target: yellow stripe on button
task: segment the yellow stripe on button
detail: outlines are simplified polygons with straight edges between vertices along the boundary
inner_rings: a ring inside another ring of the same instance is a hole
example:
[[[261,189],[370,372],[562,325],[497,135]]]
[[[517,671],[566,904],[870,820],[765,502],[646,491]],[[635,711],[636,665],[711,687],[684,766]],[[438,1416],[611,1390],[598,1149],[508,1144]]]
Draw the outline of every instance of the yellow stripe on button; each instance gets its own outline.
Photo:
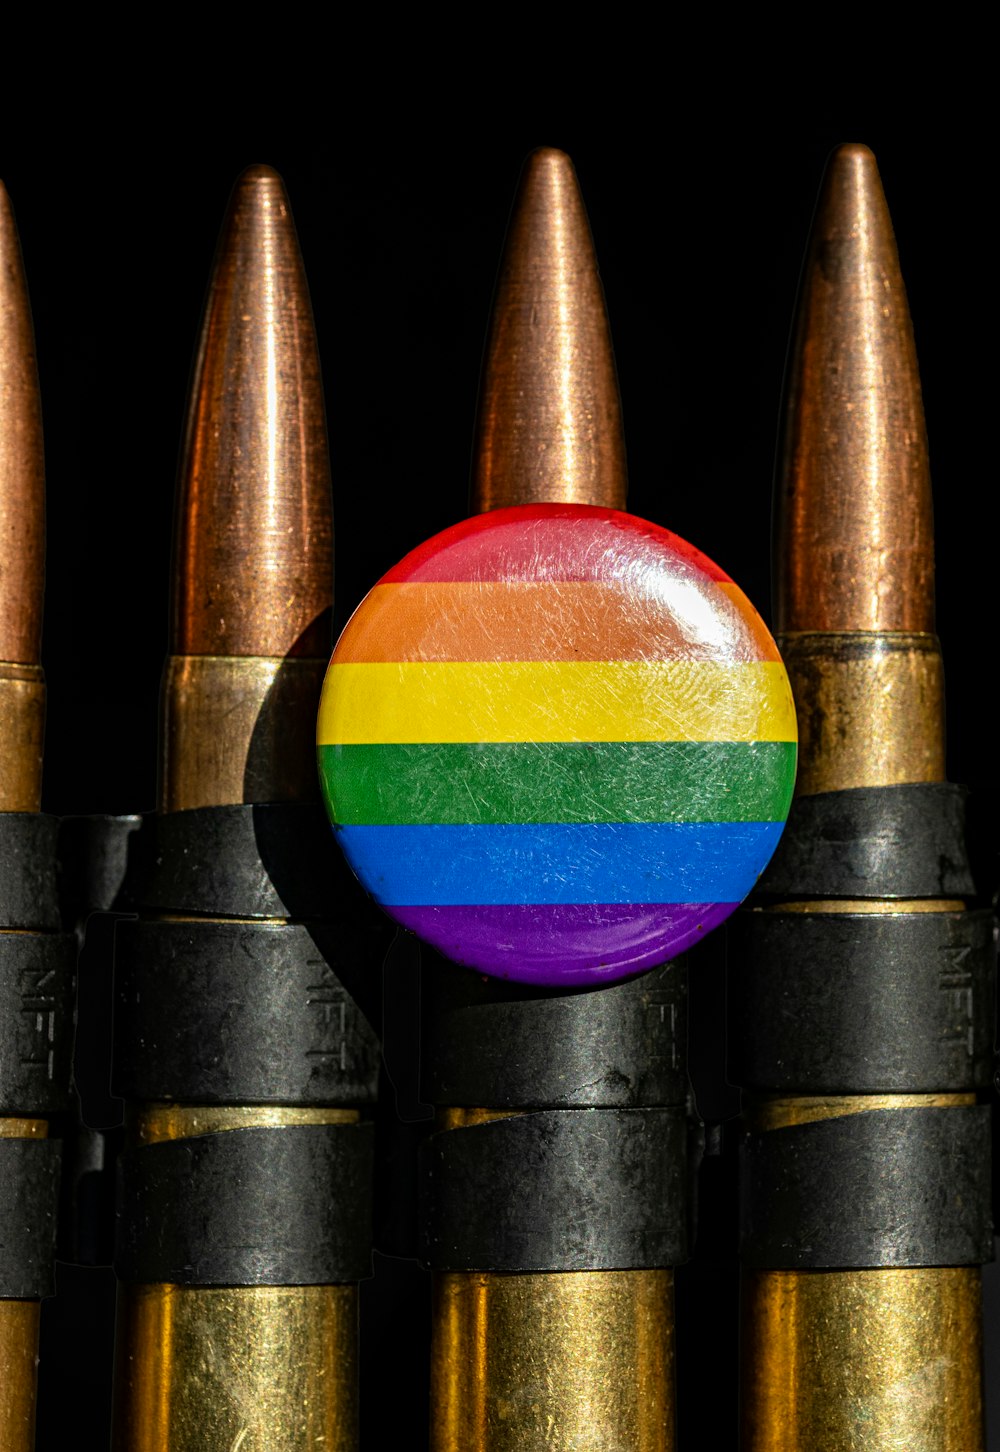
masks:
[[[318,744],[568,741],[795,741],[797,733],[794,707],[784,667],[776,661],[725,665],[708,662],[646,661],[511,661],[507,662],[375,662],[331,664],[321,702],[318,726]]]

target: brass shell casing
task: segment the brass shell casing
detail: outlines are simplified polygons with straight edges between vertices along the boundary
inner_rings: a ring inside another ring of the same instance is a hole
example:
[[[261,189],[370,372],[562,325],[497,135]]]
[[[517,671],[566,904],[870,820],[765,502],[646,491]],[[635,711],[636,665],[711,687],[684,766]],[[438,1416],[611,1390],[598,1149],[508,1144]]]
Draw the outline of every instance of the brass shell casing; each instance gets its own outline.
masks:
[[[981,1273],[978,1267],[807,1271],[771,1270],[743,1273],[741,1342],[753,1352],[742,1357],[741,1414],[743,1452],[894,1452],[973,1452],[982,1446],[984,1432],[981,1375]],[[748,1126],[761,1131],[874,1110],[936,1107],[942,1111],[976,1102],[974,1093],[749,1098],[744,1111]]]
[[[833,1271],[768,1271],[745,1274],[742,1291],[742,1340],[754,1353],[743,1358],[742,1398],[743,1446],[746,1452],[916,1452],[976,1452],[984,1438],[981,1384],[981,1275],[978,1267]]]
[[[123,1452],[291,1452],[314,1447],[325,1452],[356,1452],[358,1420],[357,1366],[358,1292],[356,1285],[296,1286],[186,1287],[168,1284],[122,1284],[119,1293],[116,1369],[115,1448]],[[147,1144],[250,1127],[357,1122],[357,1111],[296,1106],[206,1107],[150,1103],[130,1113],[129,1131],[137,1143]]]
[[[40,1301],[0,1300],[0,1447],[6,1452],[33,1452],[35,1441],[36,1381],[41,1307]]]
[[[790,378],[784,461],[776,498],[777,544],[775,558],[777,636],[796,700],[799,728],[797,795],[945,780],[944,675],[934,624],[933,523],[927,448],[914,343],[893,233],[874,158],[864,146],[848,145],[833,153],[819,202],[803,278]],[[979,1267],[806,1270],[769,1269],[743,1275],[741,1446],[747,1452],[973,1452],[983,1446]],[[758,1131],[881,1108],[899,1111],[974,1103],[974,1093],[749,1099],[745,1118]],[[961,902],[868,900],[768,903],[763,912],[898,912],[959,911]]]
[[[45,710],[45,681],[41,667],[0,660],[0,739],[5,744],[0,756],[0,812],[36,812],[40,809]]]
[[[981,1272],[979,1267],[829,1270],[767,1270],[744,1273],[741,1294],[741,1448],[746,1452],[894,1452],[975,1452],[983,1446],[981,1315]],[[746,1098],[743,1115],[748,1127],[759,1132],[874,1110],[948,1109],[975,1103],[975,1093]],[[898,912],[955,911],[965,905],[952,900],[896,902],[870,900],[782,904],[769,912]]]
[[[934,634],[813,632],[781,635],[778,640],[798,711],[799,749],[796,795],[803,795],[868,786],[939,781],[945,779],[945,723],[944,672],[939,642]]]
[[[4,1452],[32,1452],[35,1444],[36,1395],[36,1378],[41,1310],[41,1304],[38,1300],[0,1299],[0,1449]],[[0,1138],[18,1138],[45,1139],[48,1133],[47,1121],[40,1119],[0,1118]]]
[[[675,1445],[673,1272],[661,1269],[518,1274],[439,1272],[434,1277],[431,1358],[431,1452],[525,1452],[550,1448],[568,1452],[671,1452]],[[619,397],[610,334],[589,226],[571,161],[563,152],[545,148],[526,161],[505,244],[484,366],[473,468],[472,506],[477,510],[553,501],[625,508],[626,470]],[[440,1109],[436,1123],[442,1131],[507,1117],[517,1110],[470,1107]]]
[[[318,795],[315,765],[315,717],[329,650],[333,576],[333,539],[329,463],[320,369],[306,279],[283,183],[269,167],[253,167],[236,184],[217,254],[195,372],[178,496],[171,646],[161,696],[160,806],[165,812],[239,803],[314,800]],[[356,1285],[201,1287],[130,1284],[120,1289],[114,1445],[123,1452],[355,1452],[358,1432],[358,1293]],[[141,1145],[247,1127],[355,1122],[356,1111],[298,1106],[201,1106],[153,1104],[130,1109],[129,1131]]]
[[[581,1452],[672,1452],[674,1445],[673,1273],[668,1270],[505,1275],[440,1272],[435,1278],[431,1375],[433,1408],[431,1452],[522,1452],[549,1447]]]
[[[315,760],[315,720],[327,661],[307,658],[196,656],[170,656],[163,676],[160,802],[163,811],[257,801],[309,800],[319,797]]]
[[[354,1285],[212,1288],[165,1285],[122,1285],[119,1292],[115,1446],[123,1452],[242,1452],[353,1452],[357,1444],[357,1388],[358,1290]]]

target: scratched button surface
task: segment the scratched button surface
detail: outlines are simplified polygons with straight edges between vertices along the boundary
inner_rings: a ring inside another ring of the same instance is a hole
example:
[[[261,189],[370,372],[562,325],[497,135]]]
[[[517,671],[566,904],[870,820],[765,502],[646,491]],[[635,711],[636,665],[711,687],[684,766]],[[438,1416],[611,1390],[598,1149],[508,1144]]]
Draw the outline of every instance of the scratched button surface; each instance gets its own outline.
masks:
[[[363,600],[338,641],[325,681],[318,724],[319,766],[325,802],[345,855],[363,885],[391,916],[454,960],[490,974],[542,985],[583,985],[614,981],[675,956],[725,919],[749,892],[777,844],[792,796],[797,729],[790,688],[774,642],[740,588],[700,552],[663,528],[617,511],[574,505],[539,505],[489,512],[445,531],[409,554]]]

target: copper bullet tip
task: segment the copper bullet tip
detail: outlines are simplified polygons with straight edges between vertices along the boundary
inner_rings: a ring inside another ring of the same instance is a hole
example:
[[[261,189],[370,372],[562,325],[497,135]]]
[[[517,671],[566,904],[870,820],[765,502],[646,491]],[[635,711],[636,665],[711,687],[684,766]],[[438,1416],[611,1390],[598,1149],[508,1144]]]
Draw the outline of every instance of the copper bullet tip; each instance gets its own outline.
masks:
[[[328,655],[333,572],[331,486],[320,367],[308,289],[288,200],[279,174],[260,164],[245,171],[234,188],[215,263],[196,367],[180,476],[172,650],[177,655],[322,657]]]
[[[7,191],[0,181],[0,661],[37,665],[40,659],[44,577],[44,472],[42,424],[32,320],[17,231]]]
[[[618,388],[606,309],[588,220],[572,163],[563,151],[543,147],[527,157],[511,218],[497,287],[483,373],[473,470],[472,503],[475,510],[542,502],[575,502],[624,508],[626,491],[626,463]]]
[[[933,631],[933,524],[928,458],[915,345],[891,222],[873,153],[860,143],[838,147],[830,159],[818,203],[800,296],[797,335],[790,367],[785,453],[778,491],[776,571],[776,616],[778,631]]]

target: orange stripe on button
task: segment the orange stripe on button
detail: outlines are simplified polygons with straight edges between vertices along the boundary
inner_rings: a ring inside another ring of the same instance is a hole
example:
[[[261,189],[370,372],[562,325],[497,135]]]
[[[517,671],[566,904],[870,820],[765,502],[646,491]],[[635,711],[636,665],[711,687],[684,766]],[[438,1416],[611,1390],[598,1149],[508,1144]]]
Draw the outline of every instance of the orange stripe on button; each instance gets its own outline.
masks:
[[[771,637],[737,585],[705,579],[682,578],[663,582],[663,598],[640,594],[634,581],[624,581],[621,590],[599,582],[403,582],[376,585],[345,629],[336,649],[337,663],[436,661],[558,661],[719,660],[721,655],[731,664],[780,658]]]

